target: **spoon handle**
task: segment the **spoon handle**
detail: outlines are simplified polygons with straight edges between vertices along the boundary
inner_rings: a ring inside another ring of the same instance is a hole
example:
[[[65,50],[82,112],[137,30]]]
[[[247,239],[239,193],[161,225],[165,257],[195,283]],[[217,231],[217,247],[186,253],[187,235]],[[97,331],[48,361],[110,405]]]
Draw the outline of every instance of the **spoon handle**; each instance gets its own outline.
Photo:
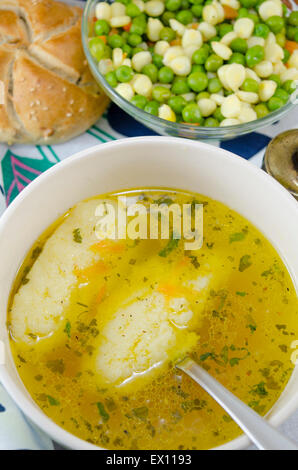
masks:
[[[268,422],[224,387],[205,370],[192,360],[187,358],[175,366],[187,374],[212,396],[233,419],[257,447],[262,450],[298,450],[297,446],[285,437],[277,430],[271,426]]]

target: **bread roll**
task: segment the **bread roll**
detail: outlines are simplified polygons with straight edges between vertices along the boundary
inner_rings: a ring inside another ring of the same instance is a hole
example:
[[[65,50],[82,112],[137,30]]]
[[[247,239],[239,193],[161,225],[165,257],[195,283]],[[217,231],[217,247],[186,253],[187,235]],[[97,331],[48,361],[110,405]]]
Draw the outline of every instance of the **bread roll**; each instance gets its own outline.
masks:
[[[101,116],[107,105],[109,100],[97,86],[89,70],[81,42],[81,9],[51,0],[0,0],[0,101],[0,132],[0,141],[10,144],[17,143],[48,144],[60,143],[81,134],[87,129]]]

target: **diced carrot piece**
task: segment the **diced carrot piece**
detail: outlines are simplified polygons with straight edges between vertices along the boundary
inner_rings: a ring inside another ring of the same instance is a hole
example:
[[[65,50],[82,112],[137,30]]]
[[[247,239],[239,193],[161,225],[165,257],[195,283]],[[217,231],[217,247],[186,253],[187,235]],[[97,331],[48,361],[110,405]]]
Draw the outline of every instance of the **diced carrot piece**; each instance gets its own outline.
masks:
[[[100,35],[102,36],[97,36],[106,44],[107,43],[107,39],[105,35]]]
[[[191,260],[188,256],[185,256],[179,260],[176,265],[178,269],[179,268],[182,268],[188,266],[190,264]]]
[[[191,27],[193,29],[197,29],[199,25],[199,23],[193,23]]]
[[[194,126],[200,126],[200,124],[198,123],[192,123],[182,122],[182,124],[184,124]]]
[[[181,39],[175,39],[171,41],[170,44],[172,46],[176,46],[181,45]]]
[[[103,300],[105,296],[106,292],[106,286],[103,286],[99,291],[96,297],[96,303],[101,303]]]
[[[123,26],[123,29],[128,32],[130,31],[132,24],[133,23],[129,23],[128,25]]]
[[[116,28],[112,28],[109,33],[109,36],[111,36],[115,34],[118,34],[118,29]]]
[[[176,297],[182,294],[182,292],[180,288],[176,285],[169,282],[168,283],[164,283],[159,285],[158,290],[161,293],[166,297]]]
[[[286,49],[292,54],[294,51],[298,49],[298,43],[295,41],[286,40],[285,46],[285,50]]]
[[[108,240],[103,240],[97,243],[96,243],[90,247],[91,250],[96,253],[103,253],[114,254],[121,253],[123,252],[125,248],[125,244],[122,242],[115,241],[107,239]]]
[[[105,263],[102,261],[97,262],[97,263],[86,268],[81,270],[76,267],[74,270],[74,274],[80,279],[88,279],[91,277],[97,276],[107,271],[107,267]]]
[[[229,6],[225,5],[223,5],[224,13],[225,18],[228,19],[233,19],[237,18],[238,14],[237,10],[234,9]]]

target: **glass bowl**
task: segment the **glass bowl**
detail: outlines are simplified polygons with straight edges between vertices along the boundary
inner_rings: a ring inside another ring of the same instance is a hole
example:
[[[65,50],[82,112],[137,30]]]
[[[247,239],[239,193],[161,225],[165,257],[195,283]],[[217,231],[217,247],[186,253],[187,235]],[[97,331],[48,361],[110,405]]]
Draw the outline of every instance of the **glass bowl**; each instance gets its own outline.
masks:
[[[91,36],[92,32],[93,19],[95,15],[95,7],[99,0],[88,0],[84,11],[82,27],[82,40],[85,53],[92,73],[96,81],[113,102],[139,122],[153,130],[159,134],[192,139],[197,140],[222,140],[229,139],[252,132],[269,125],[279,120],[294,108],[295,104],[290,101],[281,108],[273,112],[262,118],[246,123],[231,126],[221,127],[201,127],[194,125],[171,122],[150,114],[132,104],[117,93],[108,83],[98,69],[97,62],[90,54],[88,45],[88,41]],[[111,4],[114,0],[106,0]]]

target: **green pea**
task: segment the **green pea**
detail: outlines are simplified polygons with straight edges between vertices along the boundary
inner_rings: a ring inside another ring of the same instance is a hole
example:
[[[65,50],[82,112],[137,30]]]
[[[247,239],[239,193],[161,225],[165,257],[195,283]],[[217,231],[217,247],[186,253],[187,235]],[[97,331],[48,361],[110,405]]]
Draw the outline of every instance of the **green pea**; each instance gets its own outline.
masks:
[[[216,120],[220,122],[225,119],[221,112],[220,107],[219,107],[214,111],[213,116]]]
[[[276,40],[277,44],[283,48],[284,47],[286,42],[286,38],[284,34],[283,33],[280,33],[276,34]]]
[[[139,16],[141,12],[139,8],[136,4],[132,3],[129,3],[126,7],[126,15],[131,17],[132,18]]]
[[[254,107],[258,119],[265,117],[269,112],[267,106],[263,103],[261,103],[257,105],[256,104],[255,109]]]
[[[130,58],[132,55],[132,50],[131,46],[127,45],[129,44],[124,44],[122,47],[123,52],[125,53],[127,58]]]
[[[109,72],[105,75],[106,82],[110,83],[108,84],[114,88],[116,87],[118,83],[115,72],[113,71]]]
[[[132,33],[128,35],[128,42],[130,46],[135,47],[139,45],[142,41],[142,37],[138,34]]]
[[[223,64],[223,59],[215,54],[211,54],[208,58],[205,63],[205,67],[208,72],[216,72],[220,66],[221,67]]]
[[[203,5],[194,5],[191,7],[191,11],[195,17],[200,18],[202,15],[203,9]]]
[[[140,47],[136,47],[132,49],[132,56],[133,56],[138,53],[141,52],[145,51],[144,50],[144,49]]]
[[[211,44],[213,41],[220,42],[220,39],[222,39],[218,36],[214,36],[209,40],[209,44]]]
[[[241,5],[246,8],[252,8],[256,6],[257,2],[257,0],[240,0]]]
[[[196,123],[201,124],[203,121],[199,108],[194,102],[193,104],[189,104],[185,106],[182,112],[182,115],[184,122],[189,123]]]
[[[296,27],[296,31],[294,35],[294,41],[297,42],[298,42],[298,27]]]
[[[197,101],[201,99],[205,99],[208,98],[206,99],[210,98],[210,93],[203,91],[204,92],[200,92],[197,96]]]
[[[229,64],[236,63],[240,64],[244,66],[245,66],[245,56],[243,54],[236,52],[234,52],[231,56],[229,60],[228,61]]]
[[[266,23],[269,27],[271,31],[275,34],[279,33],[283,28],[285,23],[284,24],[284,20],[282,17],[276,15],[269,17],[266,21]]]
[[[242,90],[244,91],[258,93],[259,89],[259,83],[255,80],[251,78],[246,78],[248,79],[245,79],[241,87]]]
[[[171,91],[167,88],[162,86],[157,85],[159,86],[154,87],[152,92],[152,96],[154,100],[159,102],[162,103],[167,102],[171,95]]]
[[[247,50],[247,43],[245,39],[241,38],[236,38],[230,43],[230,47],[234,53],[235,52],[245,54]]]
[[[163,57],[161,55],[154,53],[152,57],[153,64],[159,69],[160,68],[163,66]]]
[[[170,12],[177,11],[181,6],[181,0],[167,0],[165,5],[167,10],[172,11]]]
[[[246,62],[248,67],[252,68],[264,59],[265,54],[264,51],[264,47],[260,46],[259,44],[248,49],[246,53]]]
[[[183,109],[187,104],[186,100],[181,96],[173,96],[168,100],[168,104],[175,113],[180,114],[181,114]]]
[[[145,13],[141,13],[140,15],[134,18],[133,17],[132,23],[134,24],[138,24],[146,27],[147,25],[147,17]]]
[[[190,2],[187,0],[181,0],[181,8],[182,10],[186,10],[189,9],[190,5]]]
[[[210,79],[209,82],[208,87],[208,91],[211,93],[217,93],[222,89],[222,85],[219,79],[215,77],[215,78]]]
[[[110,27],[107,21],[102,19],[95,22],[94,28],[94,32],[96,36],[108,35],[108,34],[110,31]]]
[[[232,31],[233,31],[233,25],[232,25],[228,23],[221,23],[223,24],[219,25],[219,34],[221,38],[227,34],[228,33]]]
[[[216,119],[212,117],[210,117],[205,120],[204,125],[206,127],[218,127],[219,125],[219,121]]]
[[[172,82],[174,77],[174,74],[171,68],[165,66],[161,68],[160,68],[158,72],[158,81],[164,84],[168,84]]]
[[[124,30],[121,34],[122,37],[125,42],[127,41],[129,34],[129,32],[125,31]]]
[[[189,0],[191,4],[196,5],[202,5],[204,2],[204,0]]]
[[[253,13],[250,13],[246,16],[250,19],[255,23],[255,25],[259,22],[259,18],[260,19],[258,15]]]
[[[158,70],[156,66],[152,63],[146,65],[142,68],[141,72],[149,77],[152,82],[152,83],[156,83],[158,78]]]
[[[284,57],[282,61],[284,62],[282,63],[287,63],[290,57],[290,53],[287,49],[283,49],[284,53]]]
[[[207,88],[208,84],[208,79],[207,75],[201,72],[194,72],[189,75],[187,80],[189,86],[193,91],[198,92],[202,91]]]
[[[132,68],[126,65],[122,65],[118,68],[117,68],[115,72],[117,80],[120,82],[124,82],[123,83],[131,81],[131,78],[132,80],[134,74]]]
[[[169,27],[165,27],[161,29],[160,34],[160,39],[163,40],[170,42],[175,39],[176,35],[175,31],[173,30]]]
[[[105,44],[104,56],[103,54],[103,59],[111,58],[112,54],[112,50],[110,46],[106,45]]]
[[[298,31],[298,28],[294,26],[287,26],[286,31],[286,35],[289,40],[294,40],[296,32]]]
[[[162,16],[162,22],[167,26],[169,26],[170,23],[169,22],[170,19],[174,19],[175,18],[175,14],[171,11],[165,11]]]
[[[118,34],[114,34],[110,36],[108,36],[107,41],[110,47],[115,48],[122,48],[122,47],[124,44],[124,39]]]
[[[187,79],[183,77],[176,77],[171,88],[172,93],[176,95],[179,95],[184,94],[190,92],[190,87],[188,86]]]
[[[105,53],[105,44],[101,38],[97,37],[93,38],[92,38],[89,43],[89,48],[91,55],[97,59],[99,61],[102,59]]]
[[[148,101],[145,96],[140,95],[136,95],[129,101],[137,107],[141,109],[144,109]]]
[[[195,72],[198,72],[205,73],[205,69],[204,69],[203,65],[194,64],[193,66],[192,64],[191,73]]]
[[[158,116],[158,113],[160,104],[156,101],[152,101],[154,100],[150,101],[145,105],[144,110],[145,111],[153,115]]]
[[[266,39],[267,38],[270,31],[270,29],[268,25],[264,23],[257,23],[255,26],[254,31],[254,35],[258,37],[262,37]]]
[[[116,0],[119,2],[125,5],[126,5],[132,0]]]
[[[176,15],[176,20],[185,25],[187,25],[191,23],[193,19],[193,15],[191,11],[187,10],[180,10]]]
[[[277,83],[277,86],[280,87],[281,85],[281,80],[279,75],[275,74],[271,74],[268,78],[268,80],[271,80]]]
[[[140,36],[144,34],[146,30],[146,26],[145,26],[141,24],[134,24],[134,22],[131,26],[130,30],[130,34],[135,34]],[[129,36],[129,34],[128,33],[127,40]]]
[[[238,10],[238,14],[237,18],[240,18],[247,17],[247,16],[249,13],[247,8],[241,8]]]
[[[278,98],[280,99],[286,104],[289,98],[289,95],[287,91],[282,88],[278,87],[275,92],[273,96]]]
[[[288,19],[288,23],[293,26],[298,26],[298,11],[292,11],[289,16]]]
[[[205,47],[203,46],[199,49],[198,49],[193,53],[192,58],[192,62],[198,65],[202,65],[205,64],[206,60],[207,60],[209,55],[209,50]]]
[[[292,94],[296,89],[296,85],[294,81],[292,80],[287,80],[283,83],[282,87],[288,94]]]
[[[283,100],[277,97],[272,96],[269,100],[267,104],[269,111],[274,111],[282,107],[284,104]]]

